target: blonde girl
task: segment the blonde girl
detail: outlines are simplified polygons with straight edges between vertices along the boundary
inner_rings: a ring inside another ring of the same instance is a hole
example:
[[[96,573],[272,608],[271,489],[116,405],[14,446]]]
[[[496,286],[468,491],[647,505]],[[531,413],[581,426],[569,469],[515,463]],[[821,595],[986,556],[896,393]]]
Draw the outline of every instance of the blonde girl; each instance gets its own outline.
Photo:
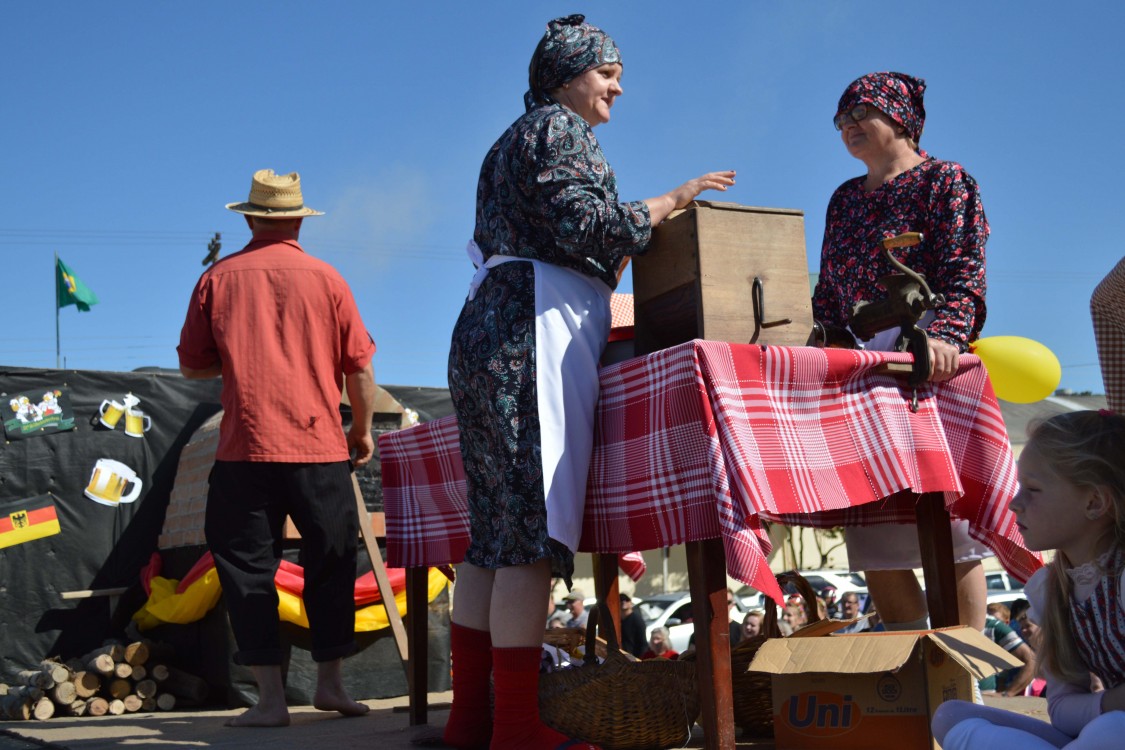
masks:
[[[958,701],[944,703],[935,714],[933,732],[945,750],[1018,745],[1024,750],[1118,748],[1125,746],[1125,492],[1125,417],[1104,410],[1063,413],[1032,427],[1031,437],[1019,460],[1020,490],[1010,504],[1029,550],[1056,550],[1053,562],[1033,575],[1025,589],[1031,608],[1031,619],[1039,623],[1042,639],[1040,658],[1046,680],[1050,724],[1018,714]],[[1105,691],[1091,691],[1091,673],[1102,680]]]

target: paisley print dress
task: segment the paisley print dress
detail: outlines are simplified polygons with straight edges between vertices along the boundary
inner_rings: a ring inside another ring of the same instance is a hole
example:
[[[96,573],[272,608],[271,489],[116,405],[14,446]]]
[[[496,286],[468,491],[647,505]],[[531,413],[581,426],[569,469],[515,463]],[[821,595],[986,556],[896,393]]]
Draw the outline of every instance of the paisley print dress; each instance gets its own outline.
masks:
[[[531,263],[512,261],[491,268],[473,299],[467,300],[453,332],[448,369],[450,391],[458,417],[462,455],[466,472],[471,532],[466,562],[487,569],[526,564],[550,557],[554,576],[571,577],[574,554],[563,544],[549,537],[547,530],[536,371],[536,315],[535,270]],[[652,235],[648,208],[643,202],[619,203],[615,176],[586,121],[557,103],[528,111],[505,132],[486,155],[479,178],[474,239],[486,260],[494,255],[537,260],[571,269],[616,287],[616,270],[625,256],[644,252]]]
[[[928,335],[956,346],[963,352],[978,337],[985,320],[985,244],[990,233],[976,181],[957,163],[932,159],[922,152],[926,160],[870,193],[863,190],[864,176],[845,181],[834,193],[828,207],[822,251],[820,273],[813,299],[814,318],[829,326],[846,328],[853,305],[858,301],[880,299],[885,292],[876,284],[882,276],[894,271],[882,255],[881,239],[910,231],[924,233],[924,241],[917,246],[893,250],[897,259],[924,276],[932,291],[944,294],[946,301],[928,327]]]

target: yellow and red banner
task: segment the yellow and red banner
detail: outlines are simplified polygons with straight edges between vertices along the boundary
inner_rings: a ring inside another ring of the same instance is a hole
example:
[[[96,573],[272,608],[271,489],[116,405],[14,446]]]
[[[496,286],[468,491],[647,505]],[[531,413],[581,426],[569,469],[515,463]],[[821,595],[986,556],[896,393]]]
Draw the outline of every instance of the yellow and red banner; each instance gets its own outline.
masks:
[[[142,582],[149,594],[149,599],[132,617],[142,631],[167,623],[184,624],[199,620],[216,605],[221,594],[221,588],[211,555],[207,551],[181,581],[158,576],[162,562],[156,552],[142,573]],[[279,619],[307,628],[308,622],[301,595],[303,590],[303,568],[283,560],[275,578],[279,600]],[[357,580],[355,589],[356,613],[355,632],[369,632],[389,627],[389,620],[373,574],[369,572]],[[391,568],[387,570],[396,606],[401,616],[406,615],[405,570]],[[448,584],[448,578],[435,568],[429,568],[427,601],[432,601]]]
[[[53,497],[50,493],[27,499],[5,503],[0,512],[0,549],[58,534],[61,530]]]

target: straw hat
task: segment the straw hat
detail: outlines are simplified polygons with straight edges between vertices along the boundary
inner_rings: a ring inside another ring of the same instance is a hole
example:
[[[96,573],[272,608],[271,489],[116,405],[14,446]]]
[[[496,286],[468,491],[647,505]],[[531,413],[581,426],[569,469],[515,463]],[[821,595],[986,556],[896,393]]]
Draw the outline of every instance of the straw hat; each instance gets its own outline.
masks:
[[[301,191],[299,174],[295,172],[285,175],[277,175],[273,170],[265,169],[254,172],[249,198],[246,202],[226,204],[226,208],[237,213],[271,219],[292,218],[323,215],[322,213],[304,205]]]

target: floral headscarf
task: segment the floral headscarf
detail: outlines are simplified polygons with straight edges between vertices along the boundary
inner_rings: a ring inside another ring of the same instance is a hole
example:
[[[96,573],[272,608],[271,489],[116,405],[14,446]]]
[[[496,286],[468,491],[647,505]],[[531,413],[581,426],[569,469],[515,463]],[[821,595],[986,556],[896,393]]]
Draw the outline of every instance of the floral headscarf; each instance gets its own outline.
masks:
[[[621,55],[612,38],[602,30],[585,22],[582,14],[577,14],[548,21],[547,29],[532,58],[529,68],[529,90],[523,98],[528,110],[554,101],[546,92],[569,81],[588,70],[609,63],[621,63]]]
[[[924,127],[925,115],[923,96],[926,86],[925,81],[902,73],[892,72],[877,72],[862,76],[851,83],[840,98],[837,108],[837,115],[849,111],[857,105],[863,103],[872,105],[904,127],[908,136],[918,144]]]

